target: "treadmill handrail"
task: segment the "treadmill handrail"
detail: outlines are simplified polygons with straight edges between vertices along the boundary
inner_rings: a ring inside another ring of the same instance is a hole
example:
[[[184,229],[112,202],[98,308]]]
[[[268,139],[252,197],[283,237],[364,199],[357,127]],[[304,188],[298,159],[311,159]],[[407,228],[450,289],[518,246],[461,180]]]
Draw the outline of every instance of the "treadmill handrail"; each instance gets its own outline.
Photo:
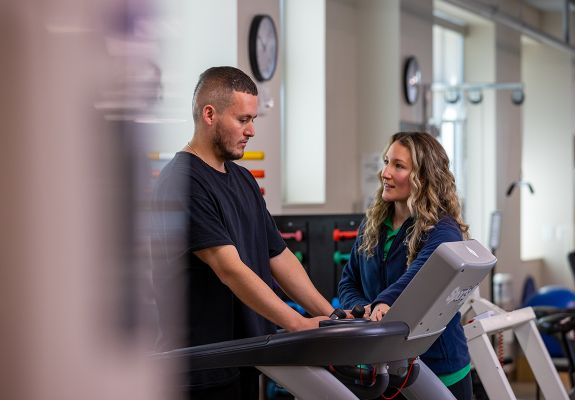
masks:
[[[395,355],[399,343],[403,343],[409,332],[407,325],[400,322],[392,322],[386,323],[367,321],[362,324],[343,324],[296,332],[288,332],[177,349],[155,354],[153,357],[158,360],[186,360],[178,368],[180,372],[216,368],[235,367],[259,365],[291,365],[295,366],[312,365],[344,365],[350,363],[376,363],[386,358],[402,359]]]

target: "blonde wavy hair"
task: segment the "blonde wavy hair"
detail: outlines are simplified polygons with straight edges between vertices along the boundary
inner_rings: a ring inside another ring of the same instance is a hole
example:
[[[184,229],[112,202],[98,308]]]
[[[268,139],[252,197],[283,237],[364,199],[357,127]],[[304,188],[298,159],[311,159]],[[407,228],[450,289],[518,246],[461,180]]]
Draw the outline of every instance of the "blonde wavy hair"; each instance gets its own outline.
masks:
[[[426,235],[437,223],[443,216],[451,216],[459,226],[464,239],[469,239],[469,227],[463,222],[460,205],[456,191],[455,179],[449,168],[449,159],[443,147],[434,137],[425,132],[399,132],[392,136],[383,154],[384,158],[393,142],[398,142],[409,150],[412,160],[413,168],[409,177],[411,189],[407,204],[410,213],[414,220],[414,224],[407,233],[408,253],[407,265],[414,260]],[[384,201],[382,197],[383,189],[381,173],[379,175],[380,185],[371,204],[366,212],[366,220],[359,251],[365,253],[369,257],[373,256],[385,219],[393,215],[394,203]]]

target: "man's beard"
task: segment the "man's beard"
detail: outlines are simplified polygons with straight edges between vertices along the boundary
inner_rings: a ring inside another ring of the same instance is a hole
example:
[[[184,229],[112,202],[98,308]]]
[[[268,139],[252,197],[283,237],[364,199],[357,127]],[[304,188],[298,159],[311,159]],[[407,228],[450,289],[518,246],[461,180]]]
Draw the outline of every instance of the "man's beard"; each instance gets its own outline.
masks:
[[[225,139],[225,135],[219,125],[218,123],[215,130],[215,134],[213,142],[214,149],[218,156],[225,160],[237,160],[243,158],[243,151],[239,150],[235,151],[229,149],[230,145]]]

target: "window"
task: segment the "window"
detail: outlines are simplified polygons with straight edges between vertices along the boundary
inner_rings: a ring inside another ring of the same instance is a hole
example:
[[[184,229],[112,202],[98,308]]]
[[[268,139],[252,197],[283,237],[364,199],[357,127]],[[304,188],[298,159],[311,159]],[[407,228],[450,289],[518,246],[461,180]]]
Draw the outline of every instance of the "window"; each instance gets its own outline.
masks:
[[[464,205],[466,180],[464,174],[465,157],[464,146],[465,103],[462,99],[462,93],[456,90],[446,90],[445,85],[461,85],[464,80],[463,72],[464,58],[464,39],[463,34],[434,24],[433,32],[434,60],[434,81],[437,90],[433,94],[433,114],[432,123],[439,128],[439,139],[446,151],[451,162],[450,168],[455,176],[460,198]]]
[[[303,204],[325,204],[326,194],[326,178],[325,87],[325,0],[318,1],[298,0],[284,1],[282,3],[282,15],[284,31],[284,74],[282,94],[284,102],[282,130],[283,172],[283,202],[288,205]]]

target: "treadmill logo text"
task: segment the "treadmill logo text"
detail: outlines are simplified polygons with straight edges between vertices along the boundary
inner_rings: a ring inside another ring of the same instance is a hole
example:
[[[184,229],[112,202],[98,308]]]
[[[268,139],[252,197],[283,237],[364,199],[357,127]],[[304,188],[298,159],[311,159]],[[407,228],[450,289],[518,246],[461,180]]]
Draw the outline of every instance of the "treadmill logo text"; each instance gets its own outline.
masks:
[[[463,291],[460,287],[456,287],[446,299],[446,303],[448,304],[452,302],[461,303],[464,301],[475,287],[471,287],[463,289]]]

